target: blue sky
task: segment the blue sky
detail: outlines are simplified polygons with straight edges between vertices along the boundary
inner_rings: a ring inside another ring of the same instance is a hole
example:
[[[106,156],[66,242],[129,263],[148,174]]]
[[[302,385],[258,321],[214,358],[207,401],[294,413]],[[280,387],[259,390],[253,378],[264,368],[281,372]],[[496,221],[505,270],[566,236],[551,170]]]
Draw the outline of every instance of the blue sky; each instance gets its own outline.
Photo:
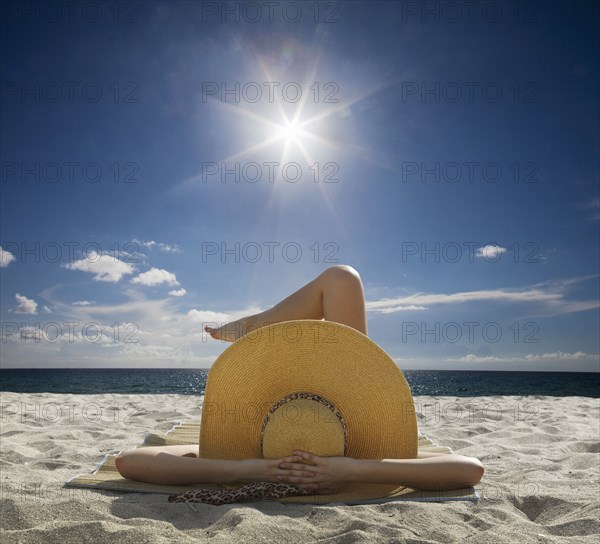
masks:
[[[38,3],[4,5],[1,66],[1,306],[3,367],[208,367],[229,344],[212,340],[201,330],[204,322],[222,322],[267,309],[333,264],[349,264],[361,272],[367,301],[369,334],[402,368],[599,371],[599,292],[598,51],[598,5],[593,2],[500,2],[501,13],[453,2],[455,12],[439,3],[390,2],[320,3],[281,2],[270,14],[265,3],[227,13],[220,2],[122,2],[117,14],[113,2],[55,4],[54,13]]]

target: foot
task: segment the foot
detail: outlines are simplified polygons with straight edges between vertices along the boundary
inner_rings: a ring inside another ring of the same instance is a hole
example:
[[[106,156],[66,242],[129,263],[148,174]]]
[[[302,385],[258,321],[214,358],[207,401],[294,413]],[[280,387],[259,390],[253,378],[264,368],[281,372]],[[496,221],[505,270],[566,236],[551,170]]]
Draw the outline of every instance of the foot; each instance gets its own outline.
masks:
[[[207,325],[204,328],[207,333],[211,335],[212,338],[228,342],[233,342],[242,336],[245,332],[242,322],[244,320],[238,320],[224,325],[217,328]]]
[[[246,318],[243,318],[236,321],[231,322],[217,328],[207,325],[204,328],[207,333],[211,335],[212,338],[228,342],[233,342],[242,336],[261,326],[259,322],[250,320]]]

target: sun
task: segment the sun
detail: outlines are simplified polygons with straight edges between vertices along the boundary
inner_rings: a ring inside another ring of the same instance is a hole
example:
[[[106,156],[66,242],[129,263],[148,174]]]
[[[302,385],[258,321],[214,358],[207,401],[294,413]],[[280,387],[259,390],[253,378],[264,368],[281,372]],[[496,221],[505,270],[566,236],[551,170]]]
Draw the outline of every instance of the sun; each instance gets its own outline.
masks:
[[[337,121],[336,113],[345,118],[352,114],[351,106],[384,89],[397,84],[397,80],[393,79],[375,83],[369,88],[359,91],[345,100],[334,100],[320,112],[311,112],[316,108],[311,102],[309,92],[299,93],[301,97],[293,109],[280,93],[274,93],[274,105],[276,110],[269,115],[263,115],[249,106],[241,105],[239,101],[232,103],[211,95],[209,97],[216,107],[225,109],[247,121],[255,123],[257,130],[251,131],[245,145],[218,161],[219,165],[234,162],[268,151],[270,162],[273,158],[272,153],[280,153],[278,164],[284,168],[292,158],[295,164],[305,163],[314,175],[322,176],[318,168],[329,168],[338,164],[331,159],[343,153],[354,156],[381,167],[383,159],[375,157],[370,149],[328,137],[319,133],[326,129],[327,121]],[[320,55],[316,55],[312,66],[306,71],[310,75],[303,85],[308,90],[312,90],[316,103],[318,94],[312,87],[318,83],[313,83]],[[276,79],[265,67],[263,60],[259,58],[257,70],[262,69],[266,81],[272,81]],[[204,179],[205,171],[181,183],[193,183]],[[384,165],[388,169],[397,174],[395,167]],[[325,149],[334,154],[324,157]],[[244,125],[245,129],[250,129],[249,125]]]
[[[297,142],[304,133],[299,122],[293,121],[289,121],[285,120],[285,125],[278,126],[275,130],[275,137],[278,139],[284,139],[286,143]]]

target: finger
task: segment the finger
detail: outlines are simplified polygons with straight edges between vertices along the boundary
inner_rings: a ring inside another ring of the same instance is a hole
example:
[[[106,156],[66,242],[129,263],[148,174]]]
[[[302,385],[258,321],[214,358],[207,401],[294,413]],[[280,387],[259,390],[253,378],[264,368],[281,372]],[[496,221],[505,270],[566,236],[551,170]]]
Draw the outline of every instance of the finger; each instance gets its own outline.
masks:
[[[285,457],[278,460],[281,463],[290,463],[297,462],[302,460],[302,457],[298,455],[293,455],[291,456]]]
[[[276,478],[279,481],[289,483],[298,483],[307,484],[306,478],[301,476],[295,475],[277,475]]]
[[[278,468],[282,468],[288,470],[286,471],[293,470],[297,470],[304,471],[308,470],[312,473],[314,469],[310,469],[309,466],[303,463],[280,463]]]
[[[285,469],[283,473],[278,473],[278,475],[285,476],[290,476],[306,478],[311,478],[316,476],[314,472],[303,470],[305,469],[295,470],[289,470]]]
[[[318,460],[318,456],[311,454],[311,453],[300,450],[293,450],[293,453],[302,457],[303,459],[316,464]]]

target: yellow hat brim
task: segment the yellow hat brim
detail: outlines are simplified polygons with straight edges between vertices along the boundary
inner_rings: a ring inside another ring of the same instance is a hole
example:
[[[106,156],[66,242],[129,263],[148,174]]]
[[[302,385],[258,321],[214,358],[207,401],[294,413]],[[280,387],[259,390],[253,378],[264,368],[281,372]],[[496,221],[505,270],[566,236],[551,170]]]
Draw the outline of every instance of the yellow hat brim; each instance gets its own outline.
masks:
[[[345,456],[360,459],[399,459],[417,457],[418,433],[414,403],[410,389],[401,371],[385,351],[365,335],[347,325],[321,320],[294,320],[265,326],[250,332],[231,344],[217,359],[209,371],[202,411],[199,454],[203,458],[226,459],[260,458],[260,430],[268,410],[281,399],[295,392],[312,392],[334,403],[345,419],[348,429],[348,448]],[[327,502],[343,500],[362,500],[389,497],[406,492],[408,488],[395,484],[350,484],[337,494],[281,499],[287,502]]]

